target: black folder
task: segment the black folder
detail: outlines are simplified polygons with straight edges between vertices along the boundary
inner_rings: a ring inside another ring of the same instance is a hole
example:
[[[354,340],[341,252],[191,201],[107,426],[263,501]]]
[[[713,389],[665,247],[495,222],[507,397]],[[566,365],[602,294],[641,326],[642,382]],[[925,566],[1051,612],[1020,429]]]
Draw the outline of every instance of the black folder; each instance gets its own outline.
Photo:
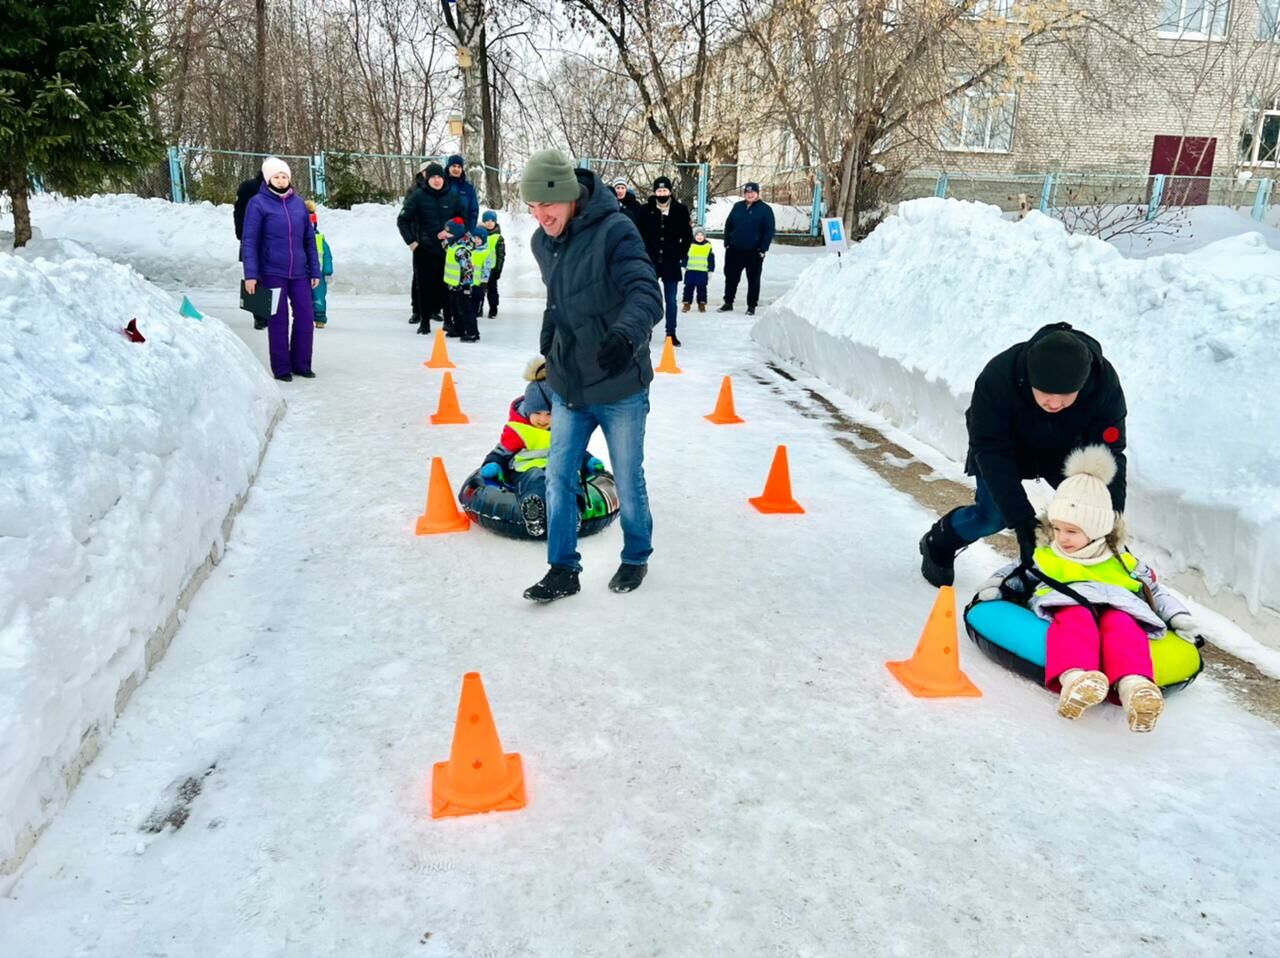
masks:
[[[256,290],[252,295],[246,291],[244,280],[240,286],[240,308],[249,312],[255,316],[268,317],[273,314],[278,304],[278,298],[281,292],[279,288],[272,289],[267,287],[259,280]]]

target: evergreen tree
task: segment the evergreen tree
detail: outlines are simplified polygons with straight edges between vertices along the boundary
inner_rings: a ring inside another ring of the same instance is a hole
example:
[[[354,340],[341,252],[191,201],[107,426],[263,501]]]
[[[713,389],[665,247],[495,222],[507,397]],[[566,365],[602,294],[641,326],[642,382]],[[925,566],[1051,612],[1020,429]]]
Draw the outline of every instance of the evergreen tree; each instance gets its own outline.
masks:
[[[36,177],[47,187],[75,194],[120,179],[161,156],[162,147],[146,118],[147,98],[160,82],[159,70],[143,61],[139,42],[150,28],[134,0],[0,0],[0,187],[8,191],[15,219],[15,247],[22,247],[31,237],[28,191]]]

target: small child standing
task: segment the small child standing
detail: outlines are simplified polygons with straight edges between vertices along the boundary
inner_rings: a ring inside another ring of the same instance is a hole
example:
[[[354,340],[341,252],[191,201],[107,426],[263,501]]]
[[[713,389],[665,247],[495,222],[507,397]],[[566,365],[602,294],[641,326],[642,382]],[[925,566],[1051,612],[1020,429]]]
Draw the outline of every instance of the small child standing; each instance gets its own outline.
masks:
[[[1171,629],[1184,636],[1203,634],[1183,604],[1158,582],[1155,571],[1122,547],[1125,532],[1113,509],[1107,484],[1115,477],[1116,463],[1108,448],[1099,445],[1075,450],[1064,463],[1064,477],[1047,509],[1051,532],[1048,542],[1035,550],[1032,573],[1040,572],[1044,578],[1027,601],[1029,609],[1049,623],[1046,649],[1045,682],[1050,689],[1060,689],[1058,713],[1068,719],[1078,719],[1086,709],[1099,704],[1114,685],[1131,731],[1151,732],[1163,710],[1163,696],[1154,681],[1150,643]],[[1010,564],[991,577],[977,597],[983,601],[1001,598],[1001,585],[1025,592],[1020,576],[1008,578],[1018,567]]]
[[[318,230],[318,218],[316,204],[311,200],[305,200],[311,222],[315,230],[317,251],[321,264],[321,276],[319,282],[312,292],[315,328],[324,329],[327,323],[327,288],[328,278],[333,274],[333,262],[331,248],[325,236]]]
[[[471,310],[472,322],[476,324],[476,334],[478,338],[478,318],[483,312],[486,293],[491,276],[491,257],[484,229],[477,228],[474,234],[470,236],[473,246],[471,253],[473,274]]]
[[[488,319],[497,316],[499,301],[498,283],[505,261],[505,239],[501,233],[496,212],[488,210],[481,217],[481,225],[487,232],[486,240],[488,249],[489,276],[487,284]]]
[[[715,271],[715,259],[713,249],[702,226],[694,230],[693,239],[688,248],[685,259],[686,269],[682,312],[689,312],[696,293],[699,312],[706,312],[708,281],[708,274]]]
[[[444,278],[450,302],[453,322],[446,335],[467,342],[473,342],[479,339],[473,305],[472,290],[474,271],[472,263],[472,252],[474,248],[461,219],[455,218],[445,225],[449,238],[443,241],[446,251],[444,269]]]
[[[544,379],[545,362],[539,356],[527,366],[526,375],[529,383],[523,395],[511,401],[509,416],[498,443],[486,457],[479,474],[489,484],[514,487],[527,533],[538,538],[546,532],[546,470],[551,441],[551,392]],[[603,471],[604,463],[587,452],[581,468],[586,475]]]

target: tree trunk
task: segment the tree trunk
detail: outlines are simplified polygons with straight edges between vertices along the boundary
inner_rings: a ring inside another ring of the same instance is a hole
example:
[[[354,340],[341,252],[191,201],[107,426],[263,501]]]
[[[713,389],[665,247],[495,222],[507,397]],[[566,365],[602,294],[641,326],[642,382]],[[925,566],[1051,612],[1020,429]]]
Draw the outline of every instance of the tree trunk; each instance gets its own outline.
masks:
[[[460,67],[463,89],[462,98],[463,131],[460,141],[460,150],[467,162],[466,173],[472,184],[480,184],[483,178],[484,135],[481,99],[481,91],[486,79],[479,69],[477,55],[479,28],[484,16],[484,0],[458,0],[454,5],[455,30],[458,46],[469,51],[471,58],[467,67]]]
[[[480,96],[482,116],[486,191],[486,202],[490,207],[497,208],[502,207],[503,201],[499,171],[500,163],[498,133],[498,124],[494,115],[492,78],[488,53],[486,27],[482,24],[480,31],[480,41],[476,52],[481,82]]]
[[[29,186],[24,169],[19,165],[10,168],[6,178],[8,191],[12,202],[15,233],[14,244],[15,249],[24,247],[32,238],[32,231],[28,197]]]
[[[175,76],[176,98],[173,120],[172,142],[181,143],[185,125],[186,101],[192,42],[193,26],[196,0],[188,0],[184,14],[183,29],[183,38],[176,78]]]
[[[253,149],[260,152],[268,152],[267,135],[267,12],[266,0],[255,0],[256,38],[255,61],[255,107],[253,140],[254,144]]]

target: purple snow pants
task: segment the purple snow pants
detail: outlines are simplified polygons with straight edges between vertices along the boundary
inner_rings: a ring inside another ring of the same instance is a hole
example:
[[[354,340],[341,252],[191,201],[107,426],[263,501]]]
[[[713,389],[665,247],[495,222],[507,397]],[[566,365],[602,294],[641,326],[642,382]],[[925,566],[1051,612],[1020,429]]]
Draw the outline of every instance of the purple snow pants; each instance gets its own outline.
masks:
[[[310,280],[306,277],[290,279],[268,276],[262,280],[264,287],[282,289],[277,308],[269,320],[268,333],[271,370],[275,376],[310,372],[312,367],[312,351],[314,335],[314,312]],[[289,303],[293,308],[292,337],[289,325]]]

